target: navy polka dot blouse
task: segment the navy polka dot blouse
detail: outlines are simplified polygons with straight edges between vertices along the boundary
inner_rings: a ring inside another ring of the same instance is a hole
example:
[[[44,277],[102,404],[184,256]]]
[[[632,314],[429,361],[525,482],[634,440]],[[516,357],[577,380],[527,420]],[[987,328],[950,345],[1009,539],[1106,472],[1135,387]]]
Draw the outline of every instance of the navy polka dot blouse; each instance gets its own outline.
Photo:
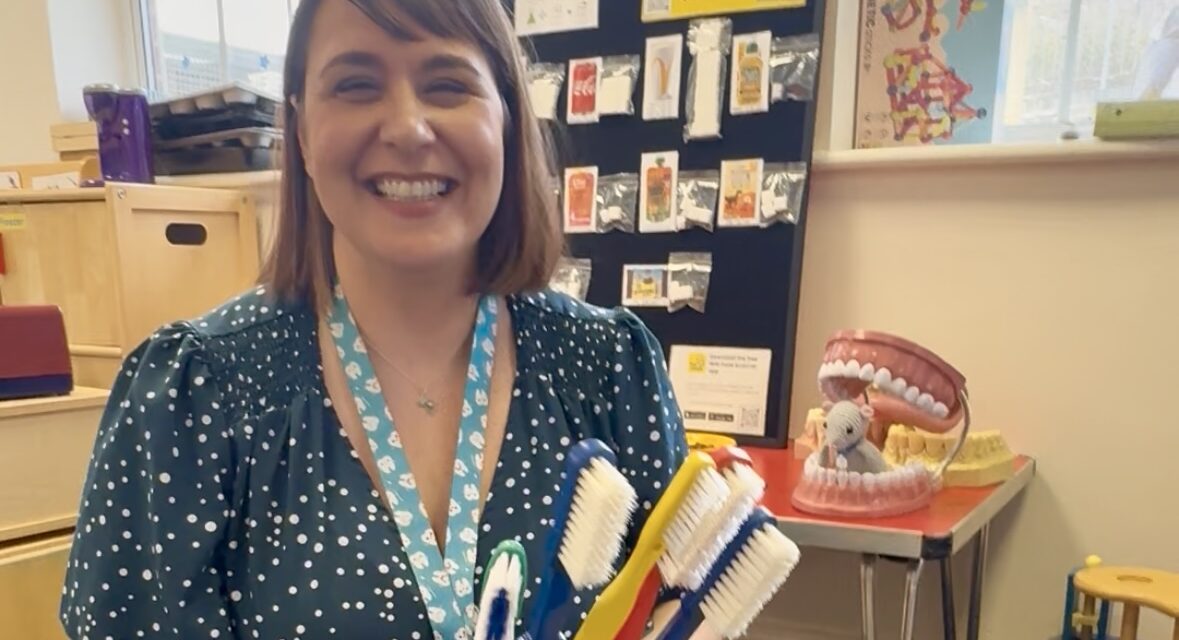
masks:
[[[70,638],[263,638],[268,640],[330,637],[404,640],[434,637],[395,525],[340,425],[324,387],[313,312],[302,305],[276,303],[261,287],[237,298],[200,319],[165,326],[127,357],[102,419],[87,477],[59,613]],[[686,453],[682,424],[669,383],[660,344],[630,311],[598,309],[554,292],[507,298],[516,339],[518,365],[502,451],[481,518],[476,582],[492,548],[507,537],[521,541],[527,552],[533,588],[537,585],[555,492],[560,490],[565,453],[579,438],[598,437],[617,451],[620,468],[634,484],[641,502],[630,541]],[[580,605],[587,611],[594,593]]]

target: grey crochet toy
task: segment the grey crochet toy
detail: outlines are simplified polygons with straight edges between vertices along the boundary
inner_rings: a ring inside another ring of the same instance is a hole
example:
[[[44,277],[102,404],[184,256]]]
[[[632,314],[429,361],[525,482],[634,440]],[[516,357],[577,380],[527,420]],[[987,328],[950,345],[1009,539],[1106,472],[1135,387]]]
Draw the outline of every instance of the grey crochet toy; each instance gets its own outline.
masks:
[[[888,466],[878,449],[865,437],[873,415],[873,409],[867,405],[860,405],[851,401],[840,401],[826,407],[826,417],[824,423],[824,444],[831,455],[820,454],[823,465],[834,468],[837,457],[842,456],[847,462],[846,470],[864,473],[880,473],[888,471]]]

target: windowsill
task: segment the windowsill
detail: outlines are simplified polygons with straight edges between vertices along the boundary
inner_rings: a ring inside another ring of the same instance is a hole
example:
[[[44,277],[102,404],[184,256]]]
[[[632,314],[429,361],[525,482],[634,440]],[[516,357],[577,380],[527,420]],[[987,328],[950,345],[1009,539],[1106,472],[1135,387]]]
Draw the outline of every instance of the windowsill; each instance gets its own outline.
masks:
[[[853,171],[898,168],[952,167],[961,168],[1007,165],[1051,165],[1152,160],[1179,160],[1179,139],[1117,142],[1093,140],[1061,141],[1057,143],[949,145],[832,151],[815,151],[813,161],[817,171]]]

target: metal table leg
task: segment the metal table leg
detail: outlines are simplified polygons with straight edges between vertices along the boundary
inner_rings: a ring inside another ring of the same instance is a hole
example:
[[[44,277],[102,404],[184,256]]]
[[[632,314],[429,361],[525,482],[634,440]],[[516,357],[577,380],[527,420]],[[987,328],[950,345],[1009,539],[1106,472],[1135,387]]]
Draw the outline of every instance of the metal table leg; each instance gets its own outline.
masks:
[[[952,573],[952,557],[940,559],[941,578],[942,616],[943,620],[944,640],[956,640],[956,626],[954,592]]]
[[[861,636],[862,640],[875,640],[874,593],[874,573],[877,557],[869,554],[863,554],[861,560],[861,615],[862,629]]]
[[[906,583],[902,621],[902,640],[913,640],[916,622],[916,608],[918,597],[918,590],[921,574],[925,563],[923,559],[909,561],[906,571]]]
[[[981,601],[983,587],[989,534],[989,523],[981,528],[977,536],[976,545],[973,559],[972,576],[972,582],[970,591],[967,640],[979,640]]]

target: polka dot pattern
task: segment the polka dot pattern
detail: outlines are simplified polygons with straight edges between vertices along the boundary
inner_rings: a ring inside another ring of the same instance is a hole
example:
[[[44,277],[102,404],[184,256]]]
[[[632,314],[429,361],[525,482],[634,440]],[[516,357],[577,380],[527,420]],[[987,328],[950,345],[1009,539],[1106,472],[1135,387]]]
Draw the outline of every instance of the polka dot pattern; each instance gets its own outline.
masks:
[[[398,525],[382,502],[345,435],[324,388],[313,311],[302,305],[278,302],[259,287],[198,319],[165,326],[128,356],[116,382],[94,446],[63,591],[60,618],[72,638],[435,638],[412,568],[422,560],[404,552]],[[566,451],[587,436],[601,439],[618,453],[620,468],[636,487],[641,505],[629,539],[632,544],[645,517],[687,451],[660,344],[629,310],[600,310],[551,291],[507,299],[516,339],[517,368],[502,451],[479,523],[474,592],[490,552],[501,539],[516,539],[525,547],[535,589]],[[588,594],[579,605],[588,611],[596,594]],[[523,614],[531,610],[528,589]]]

